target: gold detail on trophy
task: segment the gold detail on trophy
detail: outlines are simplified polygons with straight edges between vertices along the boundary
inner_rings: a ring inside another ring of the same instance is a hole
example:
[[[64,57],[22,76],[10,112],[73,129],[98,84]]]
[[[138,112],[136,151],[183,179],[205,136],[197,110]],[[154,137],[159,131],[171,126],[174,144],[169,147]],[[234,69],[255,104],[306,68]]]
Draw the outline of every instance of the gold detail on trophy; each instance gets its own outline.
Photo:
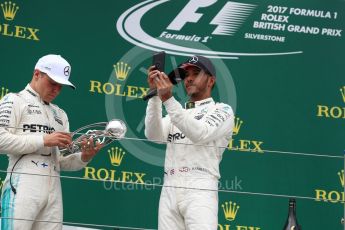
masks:
[[[222,205],[223,210],[225,217],[225,219],[229,221],[233,221],[236,217],[238,210],[241,207],[235,203],[234,204],[231,200],[230,202],[226,202],[223,204]]]
[[[340,91],[342,95],[342,98],[345,104],[345,87],[344,85],[341,89],[340,87]]]
[[[0,96],[0,101],[9,91],[7,88],[3,87],[2,86]]]
[[[111,163],[114,166],[118,166],[120,165],[125,154],[125,153],[122,149],[122,148],[117,147],[115,148],[113,147],[109,150],[108,151]]]
[[[127,63],[121,62],[119,62],[115,65],[113,65],[114,67],[115,74],[118,80],[124,81],[126,79],[131,68]]]
[[[342,187],[344,187],[344,170],[340,170],[342,171],[338,172],[338,176],[339,176]]]
[[[11,1],[7,2],[4,2],[4,4],[1,4],[1,6],[3,13],[5,19],[9,21],[12,21],[14,19],[17,12],[19,8],[19,6],[16,6],[16,3],[12,3]]]
[[[239,117],[236,117],[235,120],[235,122],[233,130],[233,136],[237,135],[239,133],[241,126],[243,122]]]

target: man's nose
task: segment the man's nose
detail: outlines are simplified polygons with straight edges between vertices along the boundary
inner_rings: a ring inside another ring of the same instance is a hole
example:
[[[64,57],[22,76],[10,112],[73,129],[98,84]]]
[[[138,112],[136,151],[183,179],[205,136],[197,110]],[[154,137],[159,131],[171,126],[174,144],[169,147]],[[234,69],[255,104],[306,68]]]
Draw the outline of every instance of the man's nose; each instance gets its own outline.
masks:
[[[55,92],[59,92],[61,90],[62,86],[60,85],[55,85],[54,90]]]
[[[189,83],[193,82],[193,78],[189,76],[188,75],[185,79],[185,81]]]

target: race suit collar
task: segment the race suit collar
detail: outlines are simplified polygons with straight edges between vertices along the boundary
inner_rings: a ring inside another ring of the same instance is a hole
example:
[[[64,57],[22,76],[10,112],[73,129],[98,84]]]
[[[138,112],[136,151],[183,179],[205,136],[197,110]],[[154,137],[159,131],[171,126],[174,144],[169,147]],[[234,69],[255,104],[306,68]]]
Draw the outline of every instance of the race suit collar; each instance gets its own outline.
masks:
[[[195,101],[196,102],[189,101],[185,103],[185,109],[189,109],[201,106],[212,103],[214,104],[214,102],[213,98],[209,97],[211,98],[203,99],[205,100]]]
[[[32,88],[29,83],[28,85],[27,83],[27,87],[26,85],[25,90],[32,96],[37,98],[37,101],[38,99],[41,103],[45,103],[43,104],[49,105],[49,103],[42,100],[42,99],[37,92],[33,89]]]

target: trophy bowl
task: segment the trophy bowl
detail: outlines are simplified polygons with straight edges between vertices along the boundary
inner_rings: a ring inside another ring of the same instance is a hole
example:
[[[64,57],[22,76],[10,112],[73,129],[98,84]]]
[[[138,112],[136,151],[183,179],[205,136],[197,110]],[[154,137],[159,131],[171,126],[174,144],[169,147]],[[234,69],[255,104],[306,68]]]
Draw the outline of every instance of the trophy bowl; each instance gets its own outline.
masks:
[[[125,124],[123,121],[116,119],[112,119],[114,120],[110,120],[106,126],[105,131],[105,132],[114,137],[118,139],[120,139],[124,137],[126,133],[127,129]]]
[[[100,143],[104,147],[109,144],[116,140],[118,140],[124,137],[126,133],[127,129],[126,124],[121,120],[117,119],[113,119],[108,122],[100,122],[91,124],[81,127],[73,132],[71,135],[73,140],[71,144],[68,147],[59,149],[61,154],[65,156],[81,151],[81,144],[84,139],[90,140],[91,136],[95,143],[96,142]]]

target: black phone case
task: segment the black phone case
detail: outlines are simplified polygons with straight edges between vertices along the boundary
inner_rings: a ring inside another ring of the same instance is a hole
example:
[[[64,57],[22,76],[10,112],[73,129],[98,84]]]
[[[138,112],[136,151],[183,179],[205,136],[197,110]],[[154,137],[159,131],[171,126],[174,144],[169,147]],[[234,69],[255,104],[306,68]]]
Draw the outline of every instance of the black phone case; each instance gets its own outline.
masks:
[[[158,70],[162,72],[164,72],[165,64],[165,52],[163,51],[156,53],[153,55],[153,59],[152,66],[153,64],[156,68]]]

